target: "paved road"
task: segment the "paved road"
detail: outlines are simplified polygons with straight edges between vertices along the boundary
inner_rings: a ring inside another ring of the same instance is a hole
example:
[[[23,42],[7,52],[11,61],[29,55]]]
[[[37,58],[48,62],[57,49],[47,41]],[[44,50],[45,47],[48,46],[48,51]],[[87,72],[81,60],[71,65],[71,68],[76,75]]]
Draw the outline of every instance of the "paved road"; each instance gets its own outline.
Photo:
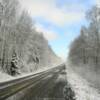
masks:
[[[4,82],[0,83],[0,100],[7,100],[5,99],[10,100],[76,100],[74,99],[75,95],[74,92],[72,90],[67,81],[67,77],[65,69],[65,64],[61,64],[61,65],[39,72],[35,73],[34,74],[23,77],[21,77],[17,79],[8,81],[9,82]]]
[[[39,83],[34,87],[30,89],[28,89],[25,91],[25,95],[22,95],[24,96],[19,99],[22,100],[65,100],[63,92],[64,87],[66,86],[67,82],[66,74],[64,70],[61,71],[61,72],[51,75],[46,76],[48,77],[43,78],[41,82]]]
[[[21,93],[21,98],[23,96],[25,97],[27,96],[27,91],[30,91],[30,92],[28,92],[29,93],[32,94],[34,90],[35,93],[34,94],[36,93],[37,90],[36,90],[37,88],[36,88],[38,86],[40,88],[41,86],[43,87],[42,84],[45,84],[47,86],[47,83],[49,83],[49,80],[51,80],[54,79],[55,76],[57,77],[59,73],[65,68],[64,66],[65,66],[65,64],[61,64],[51,68],[49,68],[42,71],[36,72],[36,73],[32,73],[32,74],[25,76],[20,77],[13,80],[10,80],[6,82],[2,82],[0,83],[0,100],[4,100],[7,99],[9,97],[11,98],[12,95],[14,97],[15,94],[15,97],[16,97],[16,95],[17,95],[17,98],[19,98],[20,97],[19,95],[20,95],[20,93]],[[22,100],[22,99],[17,99],[17,100]],[[30,100],[30,99],[26,99],[26,100]],[[35,90],[33,88],[36,88]],[[17,94],[19,94],[18,96]],[[24,94],[26,95],[24,96]],[[13,100],[15,100],[14,98]],[[12,99],[9,99],[12,100]],[[21,92],[19,93],[19,92]],[[16,93],[18,93],[16,94]],[[51,82],[50,82],[51,83]],[[39,86],[38,85],[39,85]],[[39,90],[39,89],[38,89]],[[31,90],[31,91],[30,90]],[[32,92],[31,92],[32,91]],[[39,92],[39,91],[38,91]],[[33,95],[32,95],[33,96]]]

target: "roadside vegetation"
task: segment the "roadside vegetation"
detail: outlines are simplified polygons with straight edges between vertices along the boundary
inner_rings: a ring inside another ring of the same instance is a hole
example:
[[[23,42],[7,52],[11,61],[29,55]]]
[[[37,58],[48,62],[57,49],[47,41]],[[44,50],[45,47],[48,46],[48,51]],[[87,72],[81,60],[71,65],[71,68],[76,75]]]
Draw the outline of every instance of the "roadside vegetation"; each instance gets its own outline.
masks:
[[[99,79],[100,75],[100,8],[96,6],[92,7],[86,14],[87,22],[88,22],[88,26],[82,26],[80,33],[80,34],[73,42],[70,47],[69,60],[72,67],[84,77],[89,81],[93,83],[95,86],[100,88],[100,83]]]
[[[28,12],[22,9],[18,1],[19,0],[1,0],[0,5],[0,71],[7,73],[13,76],[17,74],[32,72],[41,68],[48,66],[52,66],[52,64],[58,62],[59,60],[59,59],[54,53],[51,48],[48,44],[48,42],[44,37],[42,33],[37,32],[34,26],[35,23],[34,22],[28,13]]]

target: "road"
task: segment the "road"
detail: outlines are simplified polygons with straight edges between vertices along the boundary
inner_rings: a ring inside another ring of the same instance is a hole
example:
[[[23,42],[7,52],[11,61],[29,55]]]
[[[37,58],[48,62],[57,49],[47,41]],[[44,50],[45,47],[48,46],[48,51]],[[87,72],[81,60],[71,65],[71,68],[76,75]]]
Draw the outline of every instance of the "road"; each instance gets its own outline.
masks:
[[[63,92],[64,87],[67,85],[66,81],[67,83],[66,72],[65,74],[64,70],[54,75],[49,75],[43,79],[42,80],[41,82],[36,85],[36,86],[32,88],[27,90],[25,93],[25,95],[21,98],[19,99],[24,100],[65,100]]]
[[[76,99],[72,99],[73,95],[73,93],[71,89],[72,88],[69,88],[67,80],[66,70],[65,68],[65,64],[62,64],[58,65],[58,66],[47,69],[40,72],[34,73],[30,75],[22,77],[12,80],[8,81],[9,82],[4,82],[0,83],[0,100],[74,100]],[[65,98],[66,95],[66,98],[69,98],[67,99],[65,99]],[[67,86],[66,88],[65,90],[65,86]]]

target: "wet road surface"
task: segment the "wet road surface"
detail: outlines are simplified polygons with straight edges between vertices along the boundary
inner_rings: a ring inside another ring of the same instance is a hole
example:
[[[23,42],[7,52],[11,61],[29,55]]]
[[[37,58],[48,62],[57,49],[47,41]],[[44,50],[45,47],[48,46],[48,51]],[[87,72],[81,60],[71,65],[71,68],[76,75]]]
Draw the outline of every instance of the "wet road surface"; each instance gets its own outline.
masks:
[[[33,88],[29,89],[25,92],[25,95],[20,99],[23,100],[65,100],[63,91],[65,86],[67,85],[67,80],[65,71],[63,69],[63,71],[59,73],[54,75],[50,75],[45,78],[38,84]]]

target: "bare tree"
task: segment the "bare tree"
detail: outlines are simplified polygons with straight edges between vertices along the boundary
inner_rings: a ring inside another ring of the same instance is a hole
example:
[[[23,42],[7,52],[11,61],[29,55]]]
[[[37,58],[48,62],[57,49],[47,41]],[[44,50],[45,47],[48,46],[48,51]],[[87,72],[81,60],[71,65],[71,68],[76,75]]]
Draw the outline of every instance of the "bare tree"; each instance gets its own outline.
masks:
[[[90,64],[94,65],[95,70],[96,72],[99,68],[100,62],[99,64],[100,60],[100,8],[94,7],[92,9],[88,11],[87,16],[88,17],[86,17],[89,22],[89,26],[86,28],[87,27],[82,27],[80,34],[81,33],[80,35],[72,44],[69,57],[72,62],[73,64],[73,62],[79,64],[79,63],[83,64],[87,64],[92,63]],[[82,62],[80,61],[82,58]]]
[[[18,70],[27,72],[34,71],[35,68],[36,70],[42,67],[46,66],[51,63],[53,63],[53,58],[56,59],[58,59],[56,55],[53,52],[48,44],[48,42],[44,37],[42,33],[40,33],[36,32],[35,27],[34,29],[34,24],[31,17],[29,16],[28,12],[23,10],[19,11],[20,9],[20,5],[18,1],[19,0],[2,0],[0,3],[0,67],[1,65],[0,69],[12,75],[16,75],[16,73],[19,73]],[[31,63],[31,65],[33,66],[29,67]]]

